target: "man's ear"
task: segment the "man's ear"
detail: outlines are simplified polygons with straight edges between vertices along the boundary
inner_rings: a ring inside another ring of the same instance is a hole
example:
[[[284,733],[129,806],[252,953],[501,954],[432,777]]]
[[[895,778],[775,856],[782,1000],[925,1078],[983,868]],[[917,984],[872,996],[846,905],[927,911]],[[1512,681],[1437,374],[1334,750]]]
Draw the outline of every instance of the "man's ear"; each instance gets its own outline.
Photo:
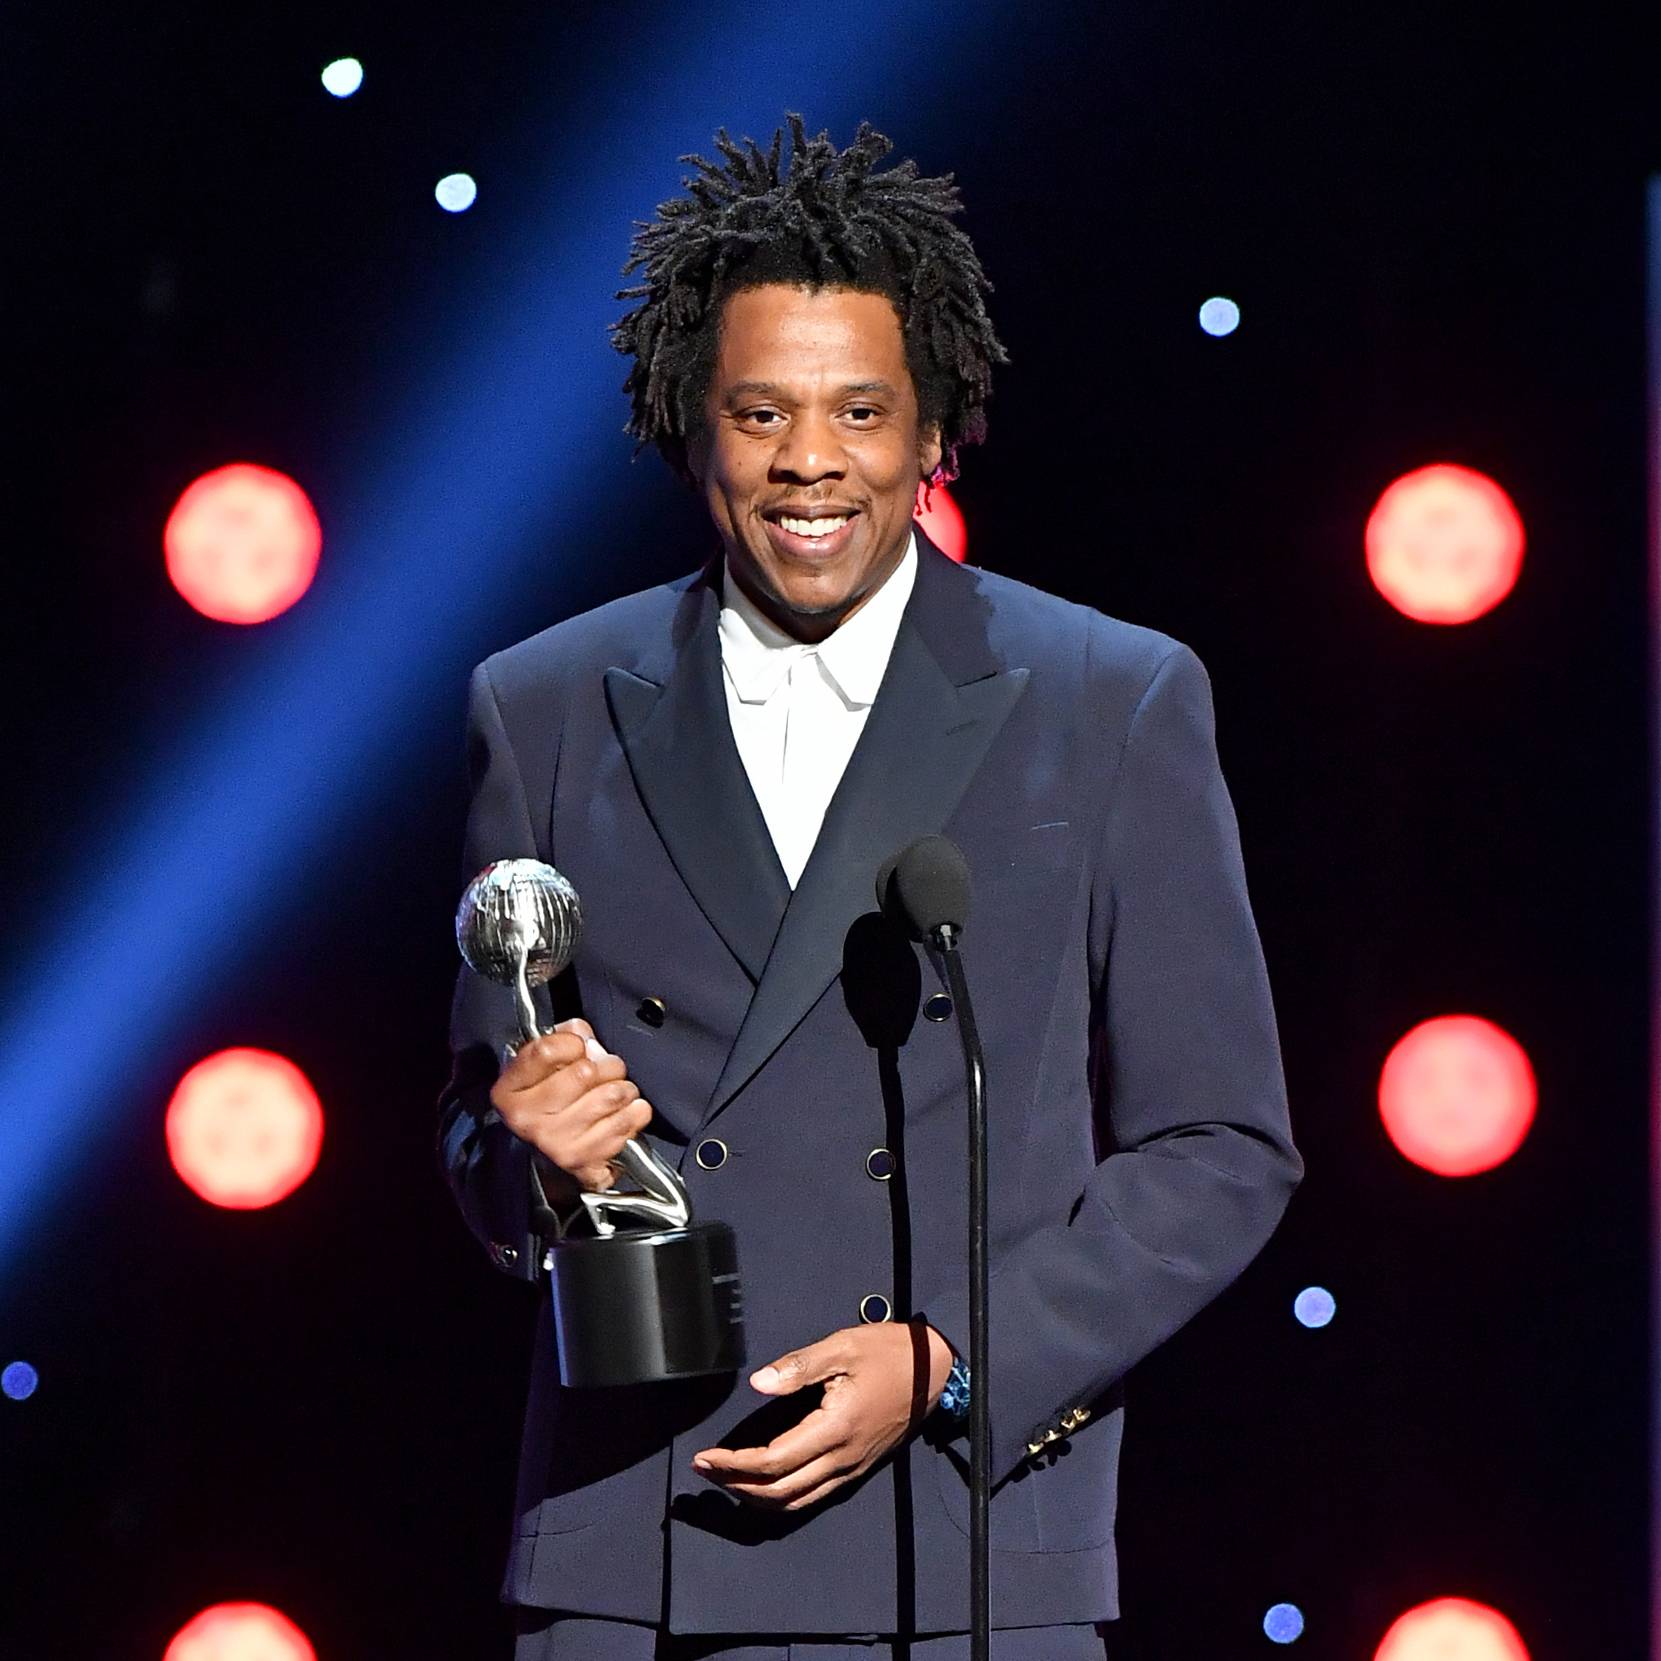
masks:
[[[919,430],[919,461],[922,477],[925,482],[932,479],[943,458],[943,446],[940,427],[936,424]]]

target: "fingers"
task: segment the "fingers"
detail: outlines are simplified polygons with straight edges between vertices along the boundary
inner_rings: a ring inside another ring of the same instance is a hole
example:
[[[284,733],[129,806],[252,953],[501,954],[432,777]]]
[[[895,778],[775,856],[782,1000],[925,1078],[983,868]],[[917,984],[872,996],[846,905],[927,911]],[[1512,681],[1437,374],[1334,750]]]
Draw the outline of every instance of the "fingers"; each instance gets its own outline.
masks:
[[[601,1083],[572,1100],[522,1104],[514,1118],[503,1112],[516,1134],[533,1143],[564,1169],[613,1158],[629,1135],[649,1121],[649,1106],[641,1117],[639,1088],[626,1079]]]
[[[760,1508],[790,1511],[802,1510],[817,1503],[860,1472],[858,1462],[850,1463],[846,1454],[840,1452],[825,1455],[784,1476],[765,1483],[730,1481],[722,1485]]]
[[[563,1165],[567,1169],[604,1167],[619,1156],[625,1143],[645,1130],[654,1114],[651,1105],[636,1094],[615,1111],[603,1111],[600,1116],[580,1129],[566,1124],[565,1119],[574,1120],[585,1111],[586,1098],[567,1112],[558,1127],[562,1152],[571,1163]]]
[[[694,1467],[724,1484],[737,1483],[764,1484],[783,1478],[845,1445],[847,1439],[845,1422],[819,1407],[763,1447],[736,1449],[712,1448],[695,1455]]]
[[[816,1343],[786,1354],[754,1372],[749,1379],[752,1388],[769,1395],[791,1394],[809,1384],[823,1382],[835,1375],[847,1371],[851,1358],[851,1349],[846,1333],[839,1331]]]
[[[583,1041],[574,1035],[556,1035],[534,1041],[501,1074],[490,1092],[493,1104],[507,1117],[559,1111],[597,1087],[615,1085],[627,1078],[626,1064],[618,1057],[608,1056],[602,1060],[590,1059],[578,1048],[574,1055],[567,1046],[580,1046]]]
[[[696,1455],[692,1464],[712,1482],[752,1503],[766,1509],[799,1510],[817,1503],[836,1488],[863,1473],[878,1450],[864,1448],[858,1437],[851,1434],[845,1414],[821,1407],[763,1447],[736,1449],[711,1448]]]
[[[715,1483],[758,1505],[794,1510],[816,1504],[837,1487],[863,1474],[914,1430],[918,1334],[907,1327],[882,1324],[836,1332],[821,1341],[787,1353],[752,1375],[751,1384],[767,1395],[788,1395],[811,1383],[824,1382],[824,1401],[763,1448],[708,1449],[694,1456],[693,1466]]]
[[[556,1030],[523,1044],[501,1072],[497,1084],[512,1090],[527,1089],[588,1058],[586,1037],[576,1032]]]
[[[618,1157],[624,1144],[647,1127],[653,1112],[629,1079],[624,1061],[601,1050],[586,1023],[573,1021],[526,1044],[499,1076],[490,1093],[491,1102],[514,1135],[538,1148],[547,1158],[591,1190],[610,1186],[609,1162]]]
[[[610,1053],[594,1034],[587,1022],[578,1017],[557,1024],[554,1030],[558,1032],[572,1032],[584,1040],[586,1058],[592,1061],[601,1062],[610,1059]]]

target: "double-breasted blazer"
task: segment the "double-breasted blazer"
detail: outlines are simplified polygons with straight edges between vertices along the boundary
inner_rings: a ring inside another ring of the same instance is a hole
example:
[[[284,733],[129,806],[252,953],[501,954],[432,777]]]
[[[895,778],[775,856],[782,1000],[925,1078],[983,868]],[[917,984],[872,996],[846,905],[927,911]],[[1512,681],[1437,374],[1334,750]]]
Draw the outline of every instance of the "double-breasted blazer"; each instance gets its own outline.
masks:
[[[789,889],[729,730],[719,650],[720,567],[599,607],[488,659],[471,681],[467,874],[503,856],[535,856],[558,865],[582,896],[586,928],[571,969],[555,985],[557,1013],[583,1013],[656,1109],[650,1136],[683,1169],[696,1212],[736,1230],[751,1366],[868,1318],[923,1316],[968,1352],[964,1061],[938,964],[876,914],[878,866],[922,833],[945,832],[964,850],[975,885],[962,947],[988,1063],[991,1194],[992,1611],[995,1626],[1088,1622],[1116,1615],[1115,1488],[1125,1373],[1229,1284],[1263,1246],[1302,1172],[1290,1132],[1271,999],[1214,742],[1209,680],[1194,653],[1167,637],[949,560],[919,537],[921,564],[881,688],[796,890]],[[739,1376],[602,1391],[562,1388],[545,1305],[533,1365],[505,1596],[516,1602],[666,1624],[674,1631],[874,1634],[960,1630],[968,1626],[967,1446],[932,1425],[862,1479],[805,1514],[744,1508],[692,1470],[697,1449],[764,1442],[806,1404],[763,1401]],[[441,1099],[441,1156],[464,1217],[500,1269],[530,1281],[541,1273],[530,1155],[491,1110],[487,1093],[515,1024],[509,994],[463,972],[454,1005],[453,1076]]]

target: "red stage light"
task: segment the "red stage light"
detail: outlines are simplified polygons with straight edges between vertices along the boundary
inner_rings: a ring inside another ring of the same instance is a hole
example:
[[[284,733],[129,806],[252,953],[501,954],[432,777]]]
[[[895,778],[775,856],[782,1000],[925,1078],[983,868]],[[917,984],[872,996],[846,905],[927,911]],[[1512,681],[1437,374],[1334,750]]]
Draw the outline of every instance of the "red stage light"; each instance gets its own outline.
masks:
[[[283,1057],[259,1049],[235,1048],[210,1056],[189,1070],[177,1087],[166,1114],[166,1137],[171,1161],[182,1180],[206,1201],[225,1208],[254,1209],[274,1204],[295,1190],[316,1166],[323,1134],[323,1113],[317,1096],[301,1071]]]
[[[168,575],[181,595],[196,609],[212,619],[242,624],[265,622],[289,608],[305,593],[314,576],[321,549],[321,529],[314,509],[301,487],[284,474],[253,464],[235,463],[201,476],[182,493],[166,524],[164,542]]]
[[[967,543],[966,525],[961,511],[944,486],[936,485],[928,489],[926,503],[924,487],[920,486],[914,512],[914,518],[932,542],[953,560],[962,563],[966,557]]]
[[[1493,1168],[1514,1153],[1529,1129],[1537,1102],[1533,1070],[1522,1047],[1504,1031],[1478,1016],[1454,1015],[1434,1018],[1414,1027],[1390,1050],[1379,1079],[1379,1107],[1387,1133],[1400,1152],[1418,1165],[1444,1176],[1465,1176]]]
[[[316,1652],[303,1633],[289,1619],[270,1607],[255,1603],[226,1603],[204,1610],[173,1638],[162,1661],[316,1661]]]
[[[1434,464],[1404,475],[1385,490],[1369,517],[1364,538],[1369,573],[1376,587],[1400,612],[1425,623],[1450,624],[1469,622],[1494,607],[1514,587],[1524,552],[1523,524],[1508,495],[1495,481],[1478,472],[1452,464]]]
[[[1427,1603],[1401,1616],[1392,1626],[1377,1651],[1374,1661],[1529,1661],[1529,1653],[1514,1625],[1495,1609],[1465,1599],[1448,1597]]]

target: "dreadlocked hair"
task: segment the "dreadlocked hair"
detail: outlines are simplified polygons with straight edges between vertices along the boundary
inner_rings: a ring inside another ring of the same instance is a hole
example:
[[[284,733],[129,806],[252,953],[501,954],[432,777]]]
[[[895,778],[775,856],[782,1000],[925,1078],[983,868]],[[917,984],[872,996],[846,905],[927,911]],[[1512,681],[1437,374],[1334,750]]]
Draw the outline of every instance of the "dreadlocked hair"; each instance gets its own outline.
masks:
[[[885,294],[898,310],[922,428],[938,428],[944,458],[935,480],[955,477],[958,447],[983,440],[992,366],[1008,361],[984,307],[991,288],[967,235],[951,222],[962,206],[952,175],[921,178],[909,159],[878,174],[873,168],[892,148],[891,140],[863,121],[849,147],[839,152],[825,131],[810,140],[800,115],[788,114],[792,150],[785,164],[781,129],[764,152],[751,138],[735,143],[723,128],[716,136],[720,163],[693,154],[680,159],[696,171],[682,180],[687,194],[659,204],[655,221],[638,222],[623,275],[642,272],[643,280],[618,292],[617,298],[642,302],[610,328],[613,346],[635,360],[623,387],[631,399],[630,433],[643,445],[654,444],[681,476],[689,476],[686,446],[702,425],[722,303],[736,291],[772,282]]]

